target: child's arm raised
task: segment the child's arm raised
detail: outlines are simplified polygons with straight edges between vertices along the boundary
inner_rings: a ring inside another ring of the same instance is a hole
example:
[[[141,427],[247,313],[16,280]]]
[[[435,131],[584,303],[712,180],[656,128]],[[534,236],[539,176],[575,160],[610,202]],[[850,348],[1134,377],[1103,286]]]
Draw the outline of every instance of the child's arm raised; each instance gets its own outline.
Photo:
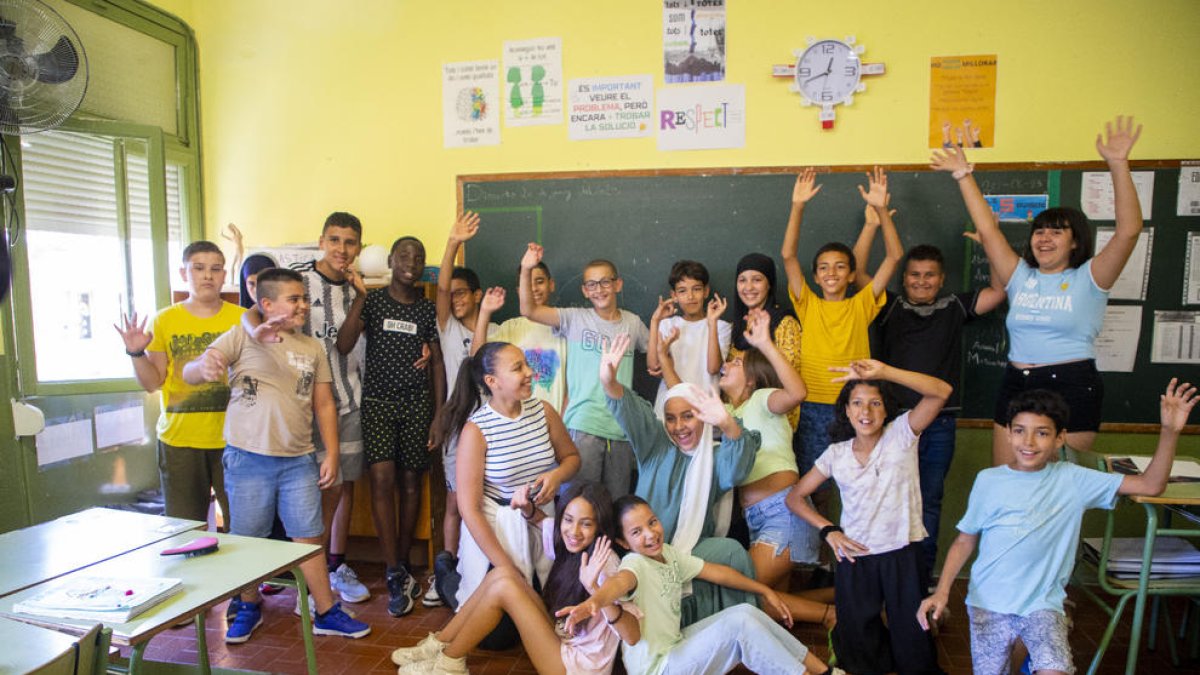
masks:
[[[707,306],[706,317],[708,332],[707,359],[707,372],[711,375],[717,375],[720,371],[724,361],[724,356],[721,345],[720,326],[720,319],[727,307],[727,300],[714,293]]]
[[[494,313],[503,307],[506,297],[506,290],[501,287],[492,287],[487,290],[479,307],[478,314],[474,329],[470,350],[472,357],[488,340],[488,326]]]
[[[872,277],[867,271],[867,265],[875,236],[881,224],[876,211],[868,204],[864,209],[864,224],[852,250],[854,257],[856,271],[854,281],[855,287],[860,290],[871,283]]]
[[[630,594],[638,587],[638,580],[636,575],[628,570],[620,570],[617,574],[610,578],[589,598],[579,605],[563,607],[555,613],[556,618],[567,617],[565,630],[570,633],[575,625],[585,623],[603,608],[614,604],[617,600]]]
[[[918,622],[924,630],[929,630],[929,623],[928,619],[931,613],[934,621],[938,620],[947,607],[949,600],[948,595],[954,581],[962,568],[972,555],[978,542],[978,536],[960,532],[947,553],[936,590],[920,604],[916,618]]]
[[[616,568],[616,555],[612,552],[609,538],[601,534],[596,540],[591,558],[585,550],[581,555],[579,577],[580,583],[587,592],[593,595],[599,591],[598,580],[601,574],[610,564]],[[640,625],[637,617],[626,612],[622,604],[615,603],[599,608],[605,620],[626,644],[636,644],[640,639]]]
[[[1096,139],[1096,149],[1108,164],[1114,189],[1115,215],[1116,225],[1114,235],[1101,251],[1095,255],[1091,267],[1093,279],[1100,288],[1109,289],[1115,283],[1133,250],[1143,227],[1143,216],[1129,166],[1129,155],[1141,132],[1141,124],[1134,129],[1133,117],[1117,116],[1115,130],[1112,122],[1106,124],[1107,139],[1102,140],[1100,133]]]
[[[622,333],[613,339],[602,353],[599,371],[599,378],[606,394],[611,399],[621,399],[625,392],[625,388],[617,379],[617,370],[623,357],[630,345],[631,339],[628,334]]]
[[[830,367],[830,371],[839,371],[847,374],[833,379],[834,382],[845,382],[853,380],[864,380],[881,379],[895,383],[913,390],[922,396],[920,400],[909,413],[909,425],[913,433],[918,435],[931,424],[940,412],[953,389],[951,385],[935,377],[893,367],[876,360],[866,359],[852,362],[848,367]]]
[[[480,216],[472,211],[466,211],[458,216],[451,228],[438,276],[436,299],[436,312],[439,331],[444,330],[447,322],[452,317],[451,302],[451,295],[452,275],[455,264],[455,260],[463,243],[474,237],[478,233]]]
[[[819,529],[834,528],[834,524],[822,515],[810,504],[808,499],[828,478],[820,469],[812,468],[791,488],[785,502],[789,509],[814,527]],[[838,562],[845,559],[853,564],[856,556],[870,554],[869,548],[860,543],[851,539],[842,532],[840,526],[825,533],[824,540],[831,548]]]
[[[772,616],[780,618],[789,629],[793,624],[791,614],[787,606],[773,589],[740,573],[735,569],[725,565],[705,562],[697,578],[716,585],[757,594],[762,598],[764,605]]]
[[[659,296],[657,306],[651,316],[649,328],[649,339],[647,351],[647,373],[654,377],[662,377],[662,372],[659,357],[658,343],[662,339],[660,335],[661,321],[666,318],[674,315],[675,309],[675,302],[673,298],[669,297],[665,299]]]
[[[936,170],[950,172],[957,181],[970,216],[980,236],[986,254],[1001,285],[1006,286],[1020,258],[1007,241],[993,217],[991,208],[987,203],[972,174],[973,167],[968,161],[962,148],[948,147],[941,151],[935,150],[931,157],[931,167]]]
[[[990,258],[988,258],[989,274],[989,286],[978,291],[973,309],[976,316],[988,313],[1003,303],[1007,296],[1005,285],[1000,281],[1000,276]],[[964,232],[963,236],[982,246],[982,240],[978,232]],[[999,227],[999,215],[993,211],[992,218],[997,230]]]
[[[165,351],[147,351],[147,347],[151,344],[153,337],[151,332],[145,330],[149,317],[144,317],[139,324],[136,312],[129,316],[122,314],[122,323],[113,325],[121,336],[126,348],[126,353],[130,356],[137,381],[144,390],[150,393],[157,391],[165,382],[167,371],[167,360]]]
[[[312,408],[322,442],[326,450],[326,455],[319,468],[318,487],[323,490],[333,485],[337,477],[340,463],[338,432],[338,412],[330,382],[320,382],[315,384],[312,397]]]
[[[1177,384],[1177,378],[1172,378],[1160,400],[1161,429],[1158,443],[1151,461],[1145,472],[1139,475],[1128,475],[1123,478],[1117,494],[1126,495],[1153,496],[1161,494],[1166,487],[1175,454],[1179,436],[1192,410],[1200,399],[1196,387],[1189,383]]]
[[[875,167],[874,172],[867,174],[869,189],[858,186],[860,194],[869,207],[874,210],[881,224],[885,246],[885,257],[873,275],[871,282],[873,293],[877,297],[884,292],[904,254],[904,250],[893,221],[891,213],[888,208],[890,197],[886,172],[882,167]]]
[[[783,354],[776,347],[770,335],[770,317],[763,309],[751,310],[747,323],[747,329],[744,334],[747,341],[765,356],[781,381],[783,388],[772,392],[768,399],[768,408],[771,413],[778,415],[787,414],[802,402],[807,397],[807,389],[803,379]]]
[[[678,327],[666,337],[659,340],[655,346],[657,354],[663,381],[668,389],[678,384],[682,381],[675,368],[674,359],[670,351],[671,346],[677,341],[680,335]]]
[[[532,284],[532,271],[542,259],[544,252],[543,247],[534,243],[530,243],[520,262],[520,275],[518,289],[518,294],[521,314],[532,321],[556,328],[560,326],[558,310],[554,307],[536,304],[533,297]]]
[[[781,255],[790,288],[796,297],[800,297],[806,284],[803,271],[797,256],[797,250],[800,238],[800,227],[805,206],[820,190],[820,186],[815,184],[815,170],[809,166],[798,176],[793,189],[792,204],[781,250]]]

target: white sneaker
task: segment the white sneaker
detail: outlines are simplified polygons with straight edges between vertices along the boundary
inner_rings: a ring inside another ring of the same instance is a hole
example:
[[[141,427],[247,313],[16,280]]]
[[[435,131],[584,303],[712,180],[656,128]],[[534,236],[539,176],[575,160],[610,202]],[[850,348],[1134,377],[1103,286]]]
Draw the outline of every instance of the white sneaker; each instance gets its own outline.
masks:
[[[413,662],[398,668],[398,675],[470,675],[467,667],[465,658],[450,658],[440,651],[435,658],[423,661]]]
[[[439,655],[446,644],[438,640],[435,633],[431,632],[423,640],[413,647],[395,649],[391,655],[392,662],[399,666],[405,666],[413,663],[433,660]]]
[[[436,589],[436,575],[431,575],[428,580],[428,587],[422,598],[422,605],[426,607],[435,607],[442,606],[443,603]]]
[[[354,571],[347,564],[343,563],[334,571],[329,573],[329,579],[332,590],[340,596],[343,602],[352,603],[360,603],[370,599],[370,591],[358,579]]]

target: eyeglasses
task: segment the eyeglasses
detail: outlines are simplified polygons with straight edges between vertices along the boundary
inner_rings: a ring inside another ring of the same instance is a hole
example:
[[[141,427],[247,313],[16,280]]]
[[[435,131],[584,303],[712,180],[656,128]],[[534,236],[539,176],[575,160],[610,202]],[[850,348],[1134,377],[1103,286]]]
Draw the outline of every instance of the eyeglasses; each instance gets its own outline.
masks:
[[[454,299],[460,299],[468,296],[473,292],[469,289],[458,289],[451,291],[450,295]]]
[[[608,277],[595,280],[584,281],[583,286],[586,291],[591,292],[595,291],[600,288],[608,289],[612,287],[616,280],[616,277]]]

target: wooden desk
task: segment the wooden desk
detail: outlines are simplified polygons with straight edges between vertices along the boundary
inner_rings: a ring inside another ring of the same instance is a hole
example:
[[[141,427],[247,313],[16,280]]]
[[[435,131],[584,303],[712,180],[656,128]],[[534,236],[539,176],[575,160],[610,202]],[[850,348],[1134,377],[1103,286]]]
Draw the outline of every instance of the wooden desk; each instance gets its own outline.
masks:
[[[196,623],[199,666],[202,672],[209,672],[207,649],[204,627],[205,612],[244,588],[254,586],[289,569],[294,572],[301,600],[301,620],[309,673],[317,673],[306,587],[298,564],[321,553],[319,546],[207,532],[187,532],[162,541],[158,545],[143,547],[75,572],[71,576],[135,576],[180,578],[184,582],[182,591],[126,623],[110,625],[113,644],[133,647],[129,665],[131,675],[141,672],[143,652],[152,637],[192,616]],[[0,599],[0,613],[11,618],[81,635],[95,623],[12,613],[13,605],[39,592],[41,587],[33,587]],[[212,554],[191,558],[159,555],[161,550],[182,545],[201,536],[213,536],[219,539],[220,549]],[[270,620],[292,620],[290,616]]]
[[[204,522],[102,508],[92,508],[38,525],[0,535],[0,596],[4,596],[145,546],[170,538],[182,532],[205,528]]]
[[[74,651],[76,639],[57,631],[0,617],[0,644],[3,648],[0,652],[0,673],[30,673],[46,666],[62,657],[65,653]]]

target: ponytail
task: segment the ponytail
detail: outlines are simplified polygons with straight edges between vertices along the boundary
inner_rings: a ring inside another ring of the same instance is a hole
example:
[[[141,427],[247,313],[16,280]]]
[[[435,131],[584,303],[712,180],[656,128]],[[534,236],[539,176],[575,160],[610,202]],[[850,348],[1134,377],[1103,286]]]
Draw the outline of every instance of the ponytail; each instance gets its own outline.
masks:
[[[448,440],[459,435],[470,416],[482,405],[485,395],[490,397],[491,392],[484,381],[484,376],[494,373],[496,354],[510,344],[505,342],[487,342],[474,355],[466,357],[460,367],[451,396],[447,402],[441,420],[442,437]]]

